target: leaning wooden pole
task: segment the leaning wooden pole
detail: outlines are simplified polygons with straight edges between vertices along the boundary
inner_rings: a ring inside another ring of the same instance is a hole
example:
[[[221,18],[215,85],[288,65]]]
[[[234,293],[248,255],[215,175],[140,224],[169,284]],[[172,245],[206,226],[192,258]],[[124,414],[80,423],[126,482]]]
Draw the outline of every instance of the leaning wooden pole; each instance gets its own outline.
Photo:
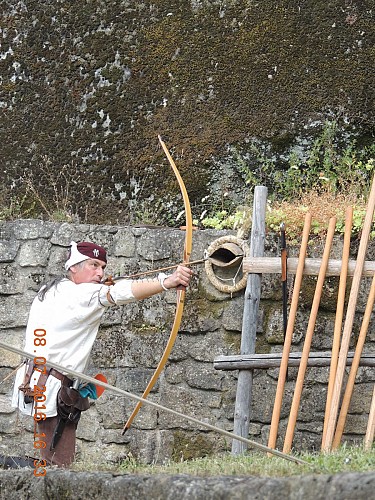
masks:
[[[361,357],[372,313],[375,300],[375,276],[374,274],[365,310],[359,335],[351,368],[349,374],[342,403],[340,412],[332,445],[332,448],[335,449],[339,446],[344,429],[349,406],[354,388],[355,380],[360,362]]]
[[[241,354],[253,354],[255,350],[257,322],[261,287],[261,274],[249,274],[244,297],[244,306],[241,341]],[[234,419],[234,433],[247,438],[249,432],[252,391],[253,370],[240,370],[238,377],[235,408]],[[263,186],[256,186],[254,193],[252,226],[250,242],[250,256],[262,256],[264,253],[265,229],[265,221],[267,201],[267,188]],[[238,440],[234,439],[232,443],[232,455],[241,454],[247,450],[247,444]]]
[[[306,213],[302,238],[293,290],[292,298],[284,343],[280,368],[273,411],[271,423],[268,445],[271,449],[276,447],[277,436],[283,397],[288,367],[288,363],[294,328],[303,274],[311,225],[311,213]]]
[[[372,399],[369,415],[368,423],[366,433],[364,440],[364,447],[367,452],[371,449],[374,438],[375,428],[375,385],[374,387]]]
[[[308,325],[306,333],[302,355],[297,377],[294,394],[289,417],[284,444],[284,450],[291,450],[298,413],[302,392],[306,369],[314,330],[324,283],[330,253],[336,225],[336,218],[332,217],[329,222],[325,246],[322,259],[322,263],[316,286]]]
[[[348,303],[346,315],[343,330],[340,350],[334,386],[332,394],[332,398],[326,435],[326,448],[328,452],[331,448],[334,436],[344,375],[346,366],[346,362],[355,314],[357,301],[369,237],[372,226],[375,207],[375,176],[374,174],[365,217],[357,257]]]
[[[322,441],[322,450],[325,451],[327,446],[326,443],[326,435],[332,396],[334,382],[337,368],[341,337],[342,325],[344,313],[346,286],[347,282],[349,255],[350,257],[350,247],[353,213],[353,207],[348,207],[346,211],[344,239],[342,257],[342,262],[339,285],[333,340],[332,347],[331,361],[329,375],[325,413]]]

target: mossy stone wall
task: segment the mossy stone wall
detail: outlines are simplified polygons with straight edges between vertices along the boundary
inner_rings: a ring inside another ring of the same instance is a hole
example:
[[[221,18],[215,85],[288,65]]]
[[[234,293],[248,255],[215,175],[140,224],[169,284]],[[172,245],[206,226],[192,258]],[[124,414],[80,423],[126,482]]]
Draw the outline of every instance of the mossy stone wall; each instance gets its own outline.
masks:
[[[181,259],[184,233],[176,229],[160,229],[44,222],[35,220],[21,220],[0,224],[0,340],[22,349],[25,328],[31,303],[44,280],[61,274],[70,241],[92,240],[109,249],[108,274],[131,273],[177,262]],[[199,266],[187,293],[181,328],[165,369],[149,397],[157,403],[229,431],[233,430],[234,407],[238,372],[215,371],[214,360],[218,356],[240,354],[244,291],[229,296],[215,289],[207,278],[204,267]],[[131,457],[147,462],[159,462],[172,458],[176,460],[208,455],[230,449],[230,440],[184,419],[148,406],[142,407],[129,431],[122,437],[121,431],[134,406],[134,401],[106,391],[82,416],[78,428],[78,459],[84,462],[117,462]],[[136,394],[143,392],[162,355],[172,326],[176,303],[176,294],[172,291],[126,306],[109,308],[105,313],[92,353],[88,374],[104,373],[111,384]],[[19,357],[0,349],[0,454],[10,455],[25,454],[33,457],[33,422],[10,407],[14,377],[10,374],[20,362]],[[306,375],[293,447],[296,451],[320,449],[329,368],[308,368]],[[280,276],[263,274],[256,343],[256,353],[281,352],[283,341],[281,286]],[[254,370],[250,433],[249,438],[267,445],[279,369]],[[346,442],[362,442],[366,429],[375,378],[373,368],[360,367],[343,437]],[[329,351],[332,346],[338,285],[337,278],[328,278],[325,283],[312,343],[311,351]],[[292,345],[293,351],[302,351],[315,285],[315,278],[304,277]],[[278,446],[282,447],[298,369],[290,367],[281,414]],[[207,230],[194,232],[192,260],[201,258],[205,249],[225,232]],[[354,350],[370,286],[371,277],[362,281],[350,348]],[[277,235],[267,234],[265,256],[279,256]],[[365,353],[374,352],[375,324],[372,317],[366,338]],[[316,239],[309,244],[308,257],[322,258],[323,243]],[[331,254],[332,258],[340,258],[343,240],[337,237]],[[367,259],[373,261],[375,254],[374,242],[368,248]],[[289,247],[290,256],[298,255],[298,247]],[[356,242],[353,240],[352,257],[356,256]],[[293,281],[290,275],[288,282],[289,296]]]
[[[257,2],[252,0],[166,0],[134,2],[123,0],[58,0],[54,1],[18,0],[4,3],[1,23],[0,82],[0,155],[3,199],[22,194],[28,181],[34,188],[23,202],[23,209],[36,209],[45,214],[60,209],[84,221],[100,223],[173,222],[181,208],[176,182],[158,145],[157,135],[161,134],[171,149],[188,187],[196,218],[203,211],[202,198],[208,195],[219,205],[226,192],[234,204],[245,202],[253,188],[246,189],[243,160],[254,141],[261,149],[281,159],[292,143],[306,148],[326,120],[336,120],[344,137],[355,137],[362,144],[370,142],[374,124],[374,9],[371,0],[290,0]],[[258,183],[262,183],[262,173],[255,157],[246,167],[257,171]]]

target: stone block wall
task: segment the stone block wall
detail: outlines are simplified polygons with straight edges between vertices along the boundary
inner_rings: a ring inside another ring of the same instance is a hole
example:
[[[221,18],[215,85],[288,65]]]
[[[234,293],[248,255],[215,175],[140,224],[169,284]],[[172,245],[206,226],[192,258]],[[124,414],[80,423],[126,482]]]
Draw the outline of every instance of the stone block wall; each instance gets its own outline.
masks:
[[[179,229],[89,225],[46,222],[38,220],[18,220],[0,223],[0,340],[21,348],[30,305],[42,282],[62,272],[70,241],[93,240],[109,250],[108,274],[127,274],[180,261],[183,247],[184,233]],[[214,370],[213,361],[219,355],[238,354],[242,327],[243,291],[231,296],[217,291],[207,279],[204,267],[199,266],[187,295],[181,329],[167,365],[150,397],[155,402],[227,430],[232,431],[237,373]],[[130,456],[149,462],[193,457],[230,449],[231,443],[221,436],[168,413],[144,406],[124,437],[120,431],[135,405],[132,401],[106,391],[83,415],[78,427],[78,456],[84,460],[116,462]],[[171,291],[146,300],[125,306],[109,308],[105,313],[92,354],[88,374],[104,373],[110,383],[133,393],[142,394],[164,350],[173,321],[176,302],[175,292]],[[307,372],[294,442],[296,451],[319,448],[322,430],[328,374],[328,368],[309,368]],[[256,352],[282,351],[282,309],[280,275],[263,275]],[[12,375],[0,385],[0,454],[33,453],[32,422],[10,407],[13,380]],[[250,431],[250,438],[266,444],[268,436],[279,369],[255,370]],[[345,439],[361,441],[365,432],[375,377],[373,368],[360,368],[347,422]],[[312,344],[312,350],[329,350],[332,340],[338,283],[338,278],[327,278]],[[316,278],[304,277],[292,349],[297,352],[302,350]],[[227,233],[220,230],[195,231],[192,259],[199,259],[212,241]],[[297,369],[290,368],[281,418],[279,443],[281,447],[287,422]],[[359,330],[371,279],[365,278],[362,284],[353,332],[352,349]],[[20,362],[19,356],[0,350],[0,381],[4,380]],[[266,256],[277,256],[279,251],[277,235],[268,234],[266,241]],[[374,352],[375,328],[371,320],[367,337],[366,352]],[[323,242],[316,240],[309,247],[309,257],[322,257]],[[331,257],[340,258],[342,241],[338,237]],[[375,246],[370,244],[367,259],[373,258]],[[298,255],[298,248],[289,248],[289,255]],[[356,250],[357,242],[353,242],[353,256]],[[292,280],[290,276],[289,289],[291,294]]]

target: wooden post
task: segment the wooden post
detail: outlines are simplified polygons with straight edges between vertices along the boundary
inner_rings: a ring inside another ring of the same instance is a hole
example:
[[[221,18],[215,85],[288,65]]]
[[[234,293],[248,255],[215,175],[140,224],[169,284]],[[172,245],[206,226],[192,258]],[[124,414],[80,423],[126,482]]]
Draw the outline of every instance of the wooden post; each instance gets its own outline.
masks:
[[[254,369],[267,370],[271,368],[279,368],[284,361],[284,353],[275,352],[277,353],[261,354],[235,355],[226,355],[220,356],[214,359],[214,369],[227,371],[234,370],[245,370]],[[331,363],[331,351],[320,351],[318,352],[310,352],[307,362],[309,367],[329,367]],[[359,365],[369,367],[375,367],[375,353],[362,353],[360,358]],[[293,351],[289,353],[287,363],[289,367],[299,367],[301,359],[302,353]],[[351,366],[354,356],[354,351],[349,351],[346,362],[347,366]]]
[[[292,445],[302,392],[309,354],[321,297],[328,263],[329,255],[331,249],[336,223],[336,218],[332,217],[330,220],[326,240],[322,261],[321,269],[318,278],[315,291],[308,325],[303,348],[301,360],[298,372],[292,404],[284,442],[284,452],[291,449]]]
[[[280,418],[285,385],[291,346],[292,342],[294,328],[298,305],[300,290],[303,278],[303,272],[307,250],[311,224],[311,213],[306,213],[305,220],[296,275],[295,279],[287,329],[285,337],[276,392],[271,423],[268,445],[271,449],[276,447],[277,436]]]
[[[261,274],[249,274],[244,297],[244,306],[241,341],[241,354],[253,354],[255,350],[257,321],[260,298],[261,280]],[[250,414],[252,391],[253,370],[240,370],[238,378],[234,418],[234,433],[247,438],[249,433]],[[265,228],[265,222],[267,198],[267,188],[263,186],[256,186],[254,193],[252,224],[250,243],[250,256],[263,256],[264,252]],[[232,443],[232,454],[236,455],[247,451],[247,444],[234,439]]]
[[[375,385],[374,388],[373,393],[370,410],[368,422],[367,429],[364,441],[364,447],[366,451],[370,451],[371,449],[374,437],[375,429]]]
[[[327,451],[326,439],[326,435],[333,390],[337,367],[341,339],[342,323],[344,314],[345,298],[350,250],[350,243],[352,227],[353,213],[353,207],[348,207],[346,211],[344,239],[342,257],[342,266],[340,276],[334,331],[332,347],[332,351],[326,402],[325,415],[323,428],[322,447],[322,451]]]
[[[340,350],[336,373],[335,381],[332,393],[331,405],[325,438],[326,450],[330,450],[332,445],[336,424],[346,364],[346,360],[348,352],[356,308],[359,291],[368,243],[369,238],[372,225],[375,207],[375,174],[374,176],[370,193],[357,256],[356,264],[351,287],[343,330]]]
[[[246,272],[262,274],[281,274],[282,270],[281,257],[243,257],[243,272]],[[318,276],[322,262],[322,259],[316,258],[306,258],[304,264],[303,275]],[[327,269],[326,276],[340,276],[343,263],[341,259],[329,259]],[[362,276],[366,277],[368,276],[372,277],[375,273],[375,261],[365,261],[362,270]],[[288,274],[290,275],[297,274],[297,270],[299,259],[294,257],[288,257]],[[354,276],[354,272],[356,264],[356,260],[349,260],[347,264],[348,269],[347,272],[348,276]]]
[[[332,449],[335,449],[339,446],[344,429],[345,424],[350,402],[354,388],[355,380],[360,362],[361,356],[367,333],[375,300],[375,275],[374,275],[371,286],[365,311],[360,331],[358,338],[353,361],[348,378],[343,399],[334,437],[332,445]]]

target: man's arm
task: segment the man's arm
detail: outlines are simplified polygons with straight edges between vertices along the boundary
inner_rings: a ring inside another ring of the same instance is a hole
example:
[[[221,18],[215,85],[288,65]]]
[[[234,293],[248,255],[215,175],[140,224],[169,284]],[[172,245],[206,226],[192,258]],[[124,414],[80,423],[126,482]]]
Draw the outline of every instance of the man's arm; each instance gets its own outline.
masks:
[[[141,300],[162,292],[166,289],[177,288],[186,288],[189,284],[193,271],[189,268],[181,265],[177,267],[174,272],[163,280],[156,279],[152,280],[145,280],[133,281],[131,285],[131,289],[135,299],[137,300]]]

